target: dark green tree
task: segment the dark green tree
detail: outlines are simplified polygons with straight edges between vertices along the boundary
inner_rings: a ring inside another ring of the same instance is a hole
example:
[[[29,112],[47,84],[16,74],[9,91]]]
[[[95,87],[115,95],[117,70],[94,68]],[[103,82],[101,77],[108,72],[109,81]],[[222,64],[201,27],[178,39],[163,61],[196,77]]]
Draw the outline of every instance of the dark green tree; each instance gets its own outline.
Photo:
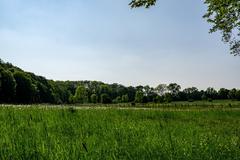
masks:
[[[131,87],[127,87],[128,96],[129,98],[129,102],[133,102],[135,99],[136,89],[134,87],[130,86]]]
[[[136,92],[135,98],[135,102],[139,103],[143,103],[144,95],[143,91],[139,90]]]
[[[187,88],[183,90],[183,92],[186,96],[186,99],[189,100],[197,100],[201,98],[197,88],[195,87],[189,87],[191,88]]]
[[[160,96],[158,95],[154,98],[153,102],[158,103],[163,103],[164,101],[164,96]]]
[[[77,87],[75,94],[73,98],[74,102],[77,103],[87,103],[88,101],[88,96],[87,89],[82,85],[81,85]]]
[[[122,98],[119,96],[117,96],[113,101],[113,103],[121,103],[122,102]]]
[[[221,99],[228,99],[228,96],[229,90],[224,88],[220,88],[218,92],[218,98]]]
[[[236,98],[239,102],[240,100],[240,90],[237,90],[236,93]]]
[[[111,100],[109,95],[105,93],[101,94],[101,103],[106,104],[111,103]]]
[[[91,103],[97,103],[97,95],[96,94],[92,94],[90,98],[91,98]]]
[[[14,75],[14,77],[16,81],[16,101],[19,103],[34,103],[34,99],[37,93],[37,88],[33,83],[29,76],[26,74],[22,72],[15,72]]]
[[[73,99],[75,98],[71,97],[70,99],[71,94],[72,95],[76,94],[75,93],[74,91],[74,94],[72,94],[70,90],[69,91],[66,84],[67,84],[66,82],[58,81],[53,81],[51,80],[47,82],[50,84],[54,101],[54,103],[60,104],[67,103],[73,103]]]
[[[129,103],[129,98],[127,94],[123,95],[121,98],[121,102],[127,103],[128,101]]]
[[[236,99],[236,94],[237,90],[238,89],[234,88],[230,90],[228,94],[228,98],[231,99]]]
[[[175,83],[170,83],[167,87],[168,90],[172,95],[176,96],[179,92],[181,88],[181,86]]]
[[[211,87],[209,87],[207,88],[205,93],[207,98],[210,99],[216,99],[218,94],[217,95],[217,91],[213,88]]]
[[[39,102],[46,103],[52,103],[54,101],[53,94],[52,90],[50,86],[47,86],[42,83],[37,83],[37,87],[39,92],[39,98],[40,98]]]
[[[16,91],[16,82],[11,72],[7,70],[5,70],[1,68],[0,69],[0,102],[13,102]]]
[[[162,96],[166,93],[167,89],[167,85],[165,84],[160,84],[153,90],[160,96]]]
[[[167,93],[163,96],[164,98],[164,102],[168,102],[169,103],[173,101],[173,95],[169,93]]]

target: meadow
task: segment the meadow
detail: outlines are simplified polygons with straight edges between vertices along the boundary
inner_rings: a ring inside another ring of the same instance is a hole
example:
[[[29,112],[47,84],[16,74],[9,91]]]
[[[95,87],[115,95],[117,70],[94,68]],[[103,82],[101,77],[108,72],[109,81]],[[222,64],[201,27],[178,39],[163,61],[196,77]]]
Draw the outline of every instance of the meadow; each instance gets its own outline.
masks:
[[[240,110],[236,107],[229,106],[227,102],[224,108],[220,107],[213,107],[209,109],[194,107],[198,109],[174,109],[175,104],[173,104],[171,109],[158,110],[154,109],[137,110],[133,109],[117,109],[112,107],[99,109],[92,108],[88,109],[82,109],[66,106],[36,105],[21,106],[9,105],[0,107],[0,159],[32,159],[47,159],[51,160],[62,159],[143,159],[181,159],[185,160],[192,159],[220,159],[224,160],[231,159],[240,159]]]

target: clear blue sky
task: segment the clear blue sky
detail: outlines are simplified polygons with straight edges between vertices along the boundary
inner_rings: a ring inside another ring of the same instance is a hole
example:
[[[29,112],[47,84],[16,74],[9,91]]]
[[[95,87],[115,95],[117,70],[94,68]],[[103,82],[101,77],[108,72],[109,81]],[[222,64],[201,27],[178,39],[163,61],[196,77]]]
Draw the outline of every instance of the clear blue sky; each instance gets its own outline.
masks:
[[[148,10],[142,9],[130,9],[128,5],[130,0],[98,0],[93,1],[63,0],[0,0],[0,58],[4,60],[12,63],[23,69],[45,77],[49,79],[60,80],[97,80],[109,83],[120,83],[126,85],[148,85],[155,86],[160,83],[166,83],[175,82],[179,84],[183,87],[195,86],[203,90],[209,86],[218,88],[222,87],[229,88],[235,87],[240,88],[240,57],[235,57],[229,54],[228,46],[221,41],[221,36],[219,33],[211,34],[208,33],[210,26],[202,17],[206,10],[202,0],[162,0],[154,7]]]

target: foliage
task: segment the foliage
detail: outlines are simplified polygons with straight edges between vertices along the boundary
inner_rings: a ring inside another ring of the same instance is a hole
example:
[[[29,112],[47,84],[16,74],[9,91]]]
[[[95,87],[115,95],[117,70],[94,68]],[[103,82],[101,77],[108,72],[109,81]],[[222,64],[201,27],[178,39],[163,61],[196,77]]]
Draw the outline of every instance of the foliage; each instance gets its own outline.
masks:
[[[104,93],[102,94],[101,95],[101,103],[106,104],[111,103],[111,100],[108,94]]]
[[[240,100],[240,90],[236,91],[236,98],[239,102]]]
[[[229,90],[224,88],[220,88],[219,92],[218,90],[218,95],[220,99],[223,99],[227,97],[229,93]]]
[[[143,91],[139,90],[136,92],[135,98],[135,102],[139,103],[143,103],[144,95]]]
[[[79,103],[127,103],[131,102],[144,103],[152,103],[150,102],[161,103],[175,101],[195,101],[203,99],[205,100],[210,99],[214,100],[217,99],[239,99],[239,89],[233,89],[229,90],[222,87],[218,92],[213,88],[209,88],[205,91],[203,90],[199,91],[196,87],[192,87],[181,90],[181,86],[175,83],[165,84],[160,84],[154,88],[147,85],[145,86],[138,86],[134,87],[132,86],[126,87],[120,84],[115,83],[113,84],[108,84],[97,81],[57,81],[49,80],[41,76],[38,76],[32,73],[23,71],[19,68],[14,66],[10,63],[6,63],[1,60],[0,63],[0,103],[44,103],[65,104],[72,103],[70,104]]]
[[[240,1],[238,0],[205,0],[205,4],[207,4],[208,8],[207,12],[203,17],[207,19],[207,21],[213,25],[211,29],[210,28],[210,33],[214,32],[219,31],[222,33],[222,37],[223,41],[229,43],[230,45],[231,54],[236,55],[240,55],[240,5]]]
[[[167,91],[167,85],[165,84],[159,84],[155,89],[155,91],[158,95],[163,96]]]
[[[87,89],[82,85],[81,85],[77,87],[74,97],[73,96],[73,101],[76,103],[87,103],[88,101]]]
[[[121,102],[125,102],[125,103],[129,102],[129,98],[127,94],[126,94],[122,96],[121,101]]]
[[[236,97],[236,93],[237,91],[234,87],[233,89],[229,91],[228,96],[229,99],[235,99]]]
[[[119,96],[117,97],[113,100],[113,103],[122,103],[122,98]]]
[[[2,68],[0,68],[0,102],[10,102],[14,100],[16,89],[16,82],[11,72],[7,70],[5,70]]]
[[[92,94],[91,97],[91,103],[97,103],[97,95],[96,94]]]
[[[203,18],[205,18],[211,25],[212,23],[212,28],[210,29],[210,33],[218,31],[220,31],[222,35],[222,38],[223,42],[229,43],[230,47],[230,53],[234,55],[240,55],[240,1],[238,0],[205,0],[204,2],[208,7],[208,11],[204,14]],[[157,0],[132,0],[129,5],[132,7],[130,8],[143,7],[148,8],[151,6],[155,5]]]
[[[173,101],[173,97],[172,94],[168,93],[167,92],[164,96],[164,101],[170,103],[168,102],[172,102]]]
[[[145,6],[143,7],[148,8],[151,6],[155,5],[156,1],[157,0],[133,0],[128,4],[133,8]]]
[[[206,91],[207,92],[205,92],[207,97],[212,99],[216,99],[217,95],[217,91],[213,88],[212,87],[208,87]]]
[[[171,96],[177,97],[178,94],[181,88],[181,86],[175,83],[170,83],[167,87],[168,91],[173,95]]]
[[[14,75],[14,77],[16,81],[16,101],[19,103],[30,103],[35,100],[34,99],[37,91],[36,87],[33,83],[31,79],[27,75],[22,72],[15,72]]]

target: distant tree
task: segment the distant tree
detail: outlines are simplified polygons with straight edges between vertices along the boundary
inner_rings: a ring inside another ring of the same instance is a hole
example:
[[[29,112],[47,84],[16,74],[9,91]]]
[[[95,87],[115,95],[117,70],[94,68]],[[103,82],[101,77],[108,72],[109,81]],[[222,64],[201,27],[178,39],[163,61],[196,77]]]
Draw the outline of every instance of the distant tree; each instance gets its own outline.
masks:
[[[168,102],[169,103],[173,101],[173,95],[169,93],[166,93],[164,96],[164,102]]]
[[[153,88],[152,87],[152,91],[148,94],[147,99],[148,102],[154,102],[154,100],[158,95],[155,93]]]
[[[144,94],[143,91],[139,90],[136,92],[135,98],[135,102],[139,103],[143,103]]]
[[[156,93],[160,96],[163,96],[167,91],[167,85],[165,84],[160,84],[154,89]]]
[[[143,87],[143,91],[145,96],[147,96],[152,92],[152,88],[148,85],[147,85]]]
[[[97,103],[97,95],[96,94],[92,94],[91,97],[91,103]]]
[[[100,85],[100,93],[103,94],[104,93],[109,95],[111,93],[111,89],[109,85],[105,84],[101,84],[103,85]]]
[[[129,98],[127,94],[126,94],[121,97],[121,101],[125,103],[129,102]]]
[[[53,95],[54,103],[60,104],[67,103],[74,103],[74,97],[75,93],[72,94],[70,90],[68,90],[67,83],[62,81],[51,81],[53,80],[49,81],[50,84],[52,89],[51,90],[53,91],[51,91]],[[71,97],[69,96],[74,95]]]
[[[37,91],[37,87],[33,84],[31,79],[25,73],[21,72],[15,72],[14,75],[14,77],[16,81],[16,101],[19,103],[33,103],[34,101],[34,96],[36,95]]]
[[[105,93],[101,94],[101,103],[106,104],[111,103],[112,102],[109,95]]]
[[[118,96],[113,100],[113,103],[121,103],[122,101],[122,97]]]
[[[41,83],[37,83],[37,86],[39,93],[40,102],[46,103],[50,103],[54,101],[53,93],[51,87],[49,86],[47,86]]]
[[[148,103],[149,101],[148,96],[143,96],[142,104],[143,103]]]
[[[16,91],[16,82],[11,72],[0,68],[0,102],[11,102],[15,99],[14,98]]]
[[[122,85],[115,83],[110,85],[111,91],[111,97],[112,99],[116,99],[116,97],[120,96],[121,98],[123,94],[124,95],[128,93],[128,91],[126,87]]]
[[[240,90],[237,90],[236,93],[236,98],[239,102],[240,100]]]
[[[103,94],[107,94],[107,96],[111,99],[115,98],[114,97],[112,93],[113,93],[111,88],[110,85],[105,84],[101,84],[100,87],[100,94],[99,92],[101,98],[102,93]]]
[[[156,103],[163,103],[164,101],[164,96],[160,96],[158,95],[154,98],[153,102]]]
[[[69,104],[71,104],[76,103],[74,101],[74,97],[71,93],[68,100]]]
[[[142,91],[143,93],[144,87],[141,85],[137,86],[136,87],[137,92],[138,91]]]
[[[134,87],[130,86],[131,87],[127,87],[127,91],[129,99],[129,102],[133,102],[135,99],[136,89]]]
[[[219,99],[228,99],[228,96],[229,90],[224,88],[220,88],[218,92],[218,95]]]
[[[228,98],[231,99],[236,99],[236,94],[237,90],[234,88],[230,90],[228,94]]]
[[[167,87],[168,90],[172,95],[176,96],[179,92],[181,88],[181,86],[175,83],[170,83]]]
[[[207,97],[205,93],[204,92],[201,96],[201,100],[207,100]]]
[[[192,88],[187,88],[183,90],[183,93],[187,94],[186,95],[187,100],[196,100],[200,99],[200,95],[197,88],[195,87],[190,87]]]
[[[206,14],[202,17],[205,18],[211,25],[212,23],[212,28],[210,29],[210,33],[218,31],[222,34],[222,38],[223,42],[228,43],[229,43],[230,47],[231,54],[236,55],[240,55],[240,10],[240,1],[238,0],[205,0],[204,2],[208,7]],[[148,8],[151,6],[155,5],[157,0],[132,0],[129,5],[133,8],[140,7],[144,6],[142,7]]]
[[[88,101],[88,94],[86,89],[83,85],[79,85],[76,90],[75,94],[73,98],[75,103],[87,103]]]
[[[214,88],[210,87],[207,88],[205,93],[208,99],[216,99],[217,97],[217,92]]]

